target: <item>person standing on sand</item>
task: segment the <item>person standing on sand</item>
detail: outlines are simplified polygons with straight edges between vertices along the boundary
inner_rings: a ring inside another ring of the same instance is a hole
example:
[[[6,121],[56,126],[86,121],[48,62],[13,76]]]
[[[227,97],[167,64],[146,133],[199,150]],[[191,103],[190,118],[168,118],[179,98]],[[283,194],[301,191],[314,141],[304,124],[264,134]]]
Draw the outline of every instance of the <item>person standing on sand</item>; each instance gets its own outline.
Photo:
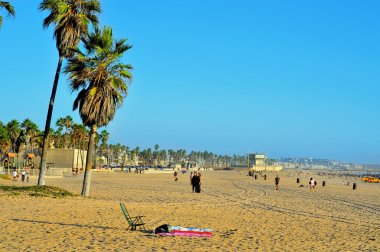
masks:
[[[192,182],[193,192],[198,193],[200,193],[200,173],[194,172],[193,179],[192,177]]]
[[[315,192],[315,188],[316,182],[313,178],[310,178],[309,185],[310,191],[314,190]]]
[[[18,174],[17,173],[16,169],[14,169],[12,173],[13,181],[17,181]]]
[[[177,171],[174,171],[173,176],[174,174],[174,180],[177,181],[178,180],[177,175],[178,175]]]
[[[278,175],[276,175],[275,180],[275,190],[279,190],[279,183],[280,179]]]
[[[24,169],[22,172],[22,182],[26,181],[25,180],[26,172]]]

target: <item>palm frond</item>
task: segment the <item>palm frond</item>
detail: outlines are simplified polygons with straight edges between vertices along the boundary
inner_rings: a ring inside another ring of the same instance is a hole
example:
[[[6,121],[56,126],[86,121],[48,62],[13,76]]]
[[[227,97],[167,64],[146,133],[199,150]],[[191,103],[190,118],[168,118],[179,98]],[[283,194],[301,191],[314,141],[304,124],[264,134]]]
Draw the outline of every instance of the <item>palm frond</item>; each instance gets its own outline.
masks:
[[[81,35],[86,34],[88,31],[90,23],[95,26],[98,24],[98,19],[96,15],[101,12],[99,0],[43,0],[38,8],[42,11],[49,11],[48,15],[43,22],[43,27],[46,28],[53,24],[55,25],[54,36],[56,40],[56,46],[61,56],[69,57],[73,55],[73,53],[70,49],[78,46]]]
[[[15,16],[15,10],[13,6],[8,2],[0,1],[0,7],[4,8],[7,12],[8,15],[11,16]]]

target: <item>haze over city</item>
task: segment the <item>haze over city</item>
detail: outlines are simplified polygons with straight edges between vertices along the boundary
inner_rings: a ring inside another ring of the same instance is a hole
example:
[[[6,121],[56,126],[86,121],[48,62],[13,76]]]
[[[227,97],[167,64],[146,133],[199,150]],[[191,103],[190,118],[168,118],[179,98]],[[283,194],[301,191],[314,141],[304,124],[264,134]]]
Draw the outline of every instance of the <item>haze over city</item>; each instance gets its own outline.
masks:
[[[158,143],[161,148],[183,148],[187,150],[207,150],[222,154],[243,154],[251,152],[262,152],[271,157],[314,157],[361,163],[380,164],[380,135],[379,98],[380,20],[378,14],[380,3],[376,1],[253,1],[249,0],[233,1],[115,1],[103,1],[100,23],[113,26],[115,38],[128,37],[133,48],[126,53],[123,60],[133,65],[133,81],[129,88],[129,93],[123,105],[107,128],[110,133],[110,143],[119,142],[129,146],[151,147]],[[0,71],[3,109],[0,115],[0,120],[4,122],[29,118],[37,123],[43,129],[58,56],[51,28],[43,31],[42,22],[45,15],[38,10],[39,0],[14,0],[13,4],[17,12],[16,18],[4,18],[0,34]],[[67,76],[61,75],[53,115],[53,124],[60,117],[70,115],[79,123],[78,111],[71,111],[75,95],[70,92],[66,82]]]

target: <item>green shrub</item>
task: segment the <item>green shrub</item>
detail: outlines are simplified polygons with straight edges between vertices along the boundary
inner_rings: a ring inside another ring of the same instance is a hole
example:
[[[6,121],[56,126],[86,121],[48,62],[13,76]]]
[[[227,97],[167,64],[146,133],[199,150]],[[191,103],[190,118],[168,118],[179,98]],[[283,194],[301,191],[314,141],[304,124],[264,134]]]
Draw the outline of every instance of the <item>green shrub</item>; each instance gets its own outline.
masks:
[[[26,194],[30,196],[37,197],[45,197],[60,198],[78,196],[70,192],[60,188],[51,186],[10,186],[0,185],[0,191],[2,191],[10,195],[13,195]]]

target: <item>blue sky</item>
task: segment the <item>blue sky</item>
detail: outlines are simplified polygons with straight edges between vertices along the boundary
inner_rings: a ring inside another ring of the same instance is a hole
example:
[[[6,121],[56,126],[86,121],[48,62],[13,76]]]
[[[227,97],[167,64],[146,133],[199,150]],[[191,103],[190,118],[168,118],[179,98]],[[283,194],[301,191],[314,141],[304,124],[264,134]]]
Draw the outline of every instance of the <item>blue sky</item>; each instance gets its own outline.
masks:
[[[380,163],[380,100],[378,96],[380,89],[380,34],[379,1],[322,0],[318,1],[210,0],[153,0],[125,1],[107,0],[102,2],[103,12],[100,17],[101,24],[113,26],[115,37],[128,37],[133,47],[124,57],[124,62],[133,64],[134,79],[129,88],[129,94],[123,105],[107,128],[111,134],[110,143],[120,142],[129,146],[152,147],[157,143],[162,148],[183,148],[189,150],[207,150],[222,154],[244,154],[248,152],[263,152],[272,157],[315,157],[362,163]],[[7,122],[15,118],[19,120],[30,118],[44,128],[48,103],[58,57],[51,29],[42,30],[42,20],[48,14],[38,11],[39,0],[12,0],[16,10],[16,18],[5,18],[0,33],[0,86],[2,91],[0,121]],[[78,111],[72,111],[72,105],[75,95],[69,92],[65,76],[61,75],[52,121],[69,114],[79,123]]]

